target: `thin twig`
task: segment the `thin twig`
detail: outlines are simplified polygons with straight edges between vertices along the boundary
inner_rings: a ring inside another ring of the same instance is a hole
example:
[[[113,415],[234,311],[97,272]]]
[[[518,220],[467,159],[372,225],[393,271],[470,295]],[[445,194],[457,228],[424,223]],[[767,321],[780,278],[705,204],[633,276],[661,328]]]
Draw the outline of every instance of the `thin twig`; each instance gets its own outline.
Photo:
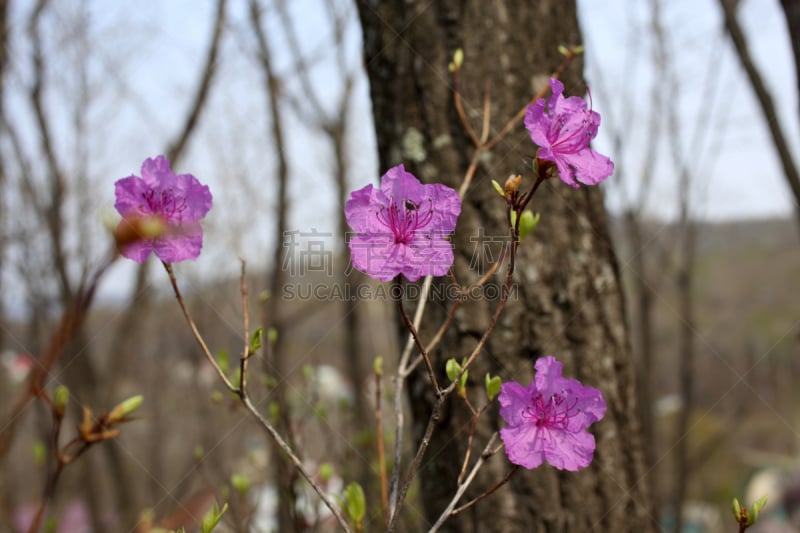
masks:
[[[435,393],[438,394],[439,388],[435,373],[425,348],[422,344],[416,329],[408,317],[404,309],[402,296],[397,299],[400,314],[406,326],[414,340],[414,342],[419,352],[426,364],[428,375]],[[402,277],[399,275],[396,279],[397,286],[400,287],[402,283]],[[399,290],[398,294],[402,294]]]
[[[248,290],[246,282],[246,262],[244,258],[240,258],[241,264],[240,287],[240,291],[242,303],[242,308],[243,342],[244,344],[242,353],[240,357],[240,375],[239,392],[240,396],[248,394],[246,386],[247,382],[247,364],[248,360],[252,354],[250,343],[249,323]]]
[[[200,346],[203,353],[229,391],[235,394],[239,394],[239,388],[230,381],[203,339],[189,313],[179,289],[175,275],[171,264],[166,262],[162,262],[169,276],[170,282],[177,300],[185,318],[196,340]]]
[[[431,528],[428,533],[435,533],[444,523],[448,518],[463,509],[454,511],[453,509],[465,492],[469,487],[480,469],[487,459],[499,451],[503,445],[492,448],[497,437],[497,431],[490,438],[476,463],[471,470],[469,475],[463,482],[459,483],[457,491],[445,509]],[[498,484],[468,504],[470,506],[495,491],[510,478],[510,473]],[[513,474],[517,467],[510,472]]]
[[[465,400],[472,415],[465,455],[462,465],[462,469],[457,478],[457,484],[461,484],[465,476],[471,455],[471,450],[478,419],[484,409],[482,408],[480,412],[476,412],[465,396]]]
[[[458,77],[459,70],[458,69],[453,72],[453,86],[454,102],[456,109],[458,115],[466,132],[476,147],[480,147],[483,143],[479,140],[466,116],[460,94],[459,85],[459,75]]]
[[[507,473],[505,477],[490,489],[467,503],[451,511],[451,515],[453,516],[462,512],[478,503],[478,502],[492,494],[510,480],[513,475],[519,470],[520,466],[516,465]]]
[[[390,483],[390,505],[389,510],[390,520],[397,510],[397,493],[402,457],[402,449],[404,426],[403,401],[403,390],[406,377],[405,372],[414,344],[413,338],[410,333],[401,355],[395,380],[394,403],[395,426],[394,461]],[[432,284],[433,276],[427,275],[423,282],[420,296],[412,323],[417,330],[420,326]]]
[[[382,374],[377,368],[374,374],[375,380],[375,413],[376,435],[376,441],[378,457],[378,465],[381,488],[381,507],[384,518],[388,523],[388,482],[386,474],[385,454],[382,424],[382,395],[381,391],[382,379]]]
[[[443,337],[445,332],[449,327],[454,317],[457,310],[461,306],[461,301],[457,300],[451,307],[448,316],[437,332],[431,340],[425,347],[425,351],[430,355],[431,351],[437,346]],[[413,371],[423,360],[422,355],[418,355],[405,371],[403,376],[404,378],[411,374]]]
[[[32,370],[26,387],[17,399],[7,421],[0,430],[0,460],[4,459],[13,442],[18,421],[22,419],[21,414],[35,397],[43,397],[42,393],[45,382],[50,370],[56,363],[63,353],[64,349],[80,327],[86,316],[87,312],[93,301],[99,282],[110,267],[119,256],[115,246],[109,253],[106,260],[94,273],[85,288],[78,290],[79,295],[69,309],[65,310],[60,322],[46,347],[37,358],[37,366]]]
[[[351,528],[343,514],[321,487],[317,484],[306,470],[300,459],[272,425],[256,408],[247,394],[245,389],[234,387],[222,371],[206,344],[189,313],[179,289],[171,264],[164,262],[163,264],[169,276],[176,297],[189,327],[205,355],[229,390],[237,395],[244,406],[254,417],[286,455],[299,473],[305,479],[338,521],[341,527],[348,533],[353,533]]]

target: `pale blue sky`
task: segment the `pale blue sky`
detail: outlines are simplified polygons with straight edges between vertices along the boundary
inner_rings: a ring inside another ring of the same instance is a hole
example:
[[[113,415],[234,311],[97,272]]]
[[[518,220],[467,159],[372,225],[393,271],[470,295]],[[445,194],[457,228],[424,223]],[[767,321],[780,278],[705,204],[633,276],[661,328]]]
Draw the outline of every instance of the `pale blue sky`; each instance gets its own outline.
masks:
[[[87,121],[91,196],[97,221],[112,209],[114,180],[138,172],[143,158],[162,153],[175,134],[188,104],[206,47],[214,6],[211,0],[128,1],[85,0],[91,23],[86,44],[90,57],[89,82],[94,98]],[[718,156],[701,160],[694,204],[697,215],[715,220],[743,217],[788,216],[792,205],[761,114],[727,40],[721,37],[721,20],[715,0],[662,0],[664,17],[681,71],[680,91],[665,96],[678,108],[687,137],[702,107],[713,105],[709,121],[713,129],[703,153],[710,154],[709,146],[719,146]],[[212,187],[216,203],[206,222],[208,232],[204,253],[195,265],[181,266],[188,275],[238,271],[237,255],[244,255],[254,265],[263,264],[272,252],[273,160],[261,76],[251,59],[253,46],[241,1],[230,2],[230,26],[221,53],[221,67],[207,108],[189,151],[176,170],[193,173]],[[608,117],[628,117],[632,137],[622,154],[611,153],[609,131],[602,128],[595,147],[610,154],[628,172],[623,182],[612,177],[605,187],[611,209],[617,210],[638,184],[634,174],[641,164],[641,143],[653,70],[648,66],[651,38],[643,28],[649,2],[642,0],[579,0],[580,17],[587,47],[587,79],[593,90],[593,108]],[[324,139],[290,115],[288,140],[291,163],[292,228],[330,232],[335,226],[333,189],[324,172],[332,157]],[[766,75],[795,148],[799,146],[796,85],[783,16],[777,0],[744,0],[739,18],[746,28],[756,59]],[[69,161],[74,142],[69,134],[73,59],[81,51],[70,37],[71,22],[81,1],[57,2],[48,22],[49,58],[56,58],[50,76],[49,110],[61,117],[57,152]],[[357,83],[350,139],[353,167],[349,180],[353,190],[379,177],[366,81],[363,74]],[[16,32],[7,106],[11,113],[29,117],[26,101],[16,93],[29,83],[27,48],[22,34],[28,2],[18,1],[13,16]],[[318,0],[292,0],[290,5],[307,50],[329,49],[332,33]],[[676,203],[676,169],[663,149],[647,212],[664,218],[674,215]],[[334,101],[338,88],[333,56],[329,51],[313,74],[324,87],[324,100]],[[267,29],[280,73],[289,71],[282,30],[274,15]],[[704,93],[704,75],[712,55],[719,64],[720,83],[714,96]],[[361,58],[355,12],[351,10],[352,29],[347,37],[350,65],[357,67]],[[133,270],[130,264],[120,266],[111,285],[118,287]],[[625,78],[625,64],[638,57],[633,76]],[[694,154],[698,147],[684,145],[686,152]]]

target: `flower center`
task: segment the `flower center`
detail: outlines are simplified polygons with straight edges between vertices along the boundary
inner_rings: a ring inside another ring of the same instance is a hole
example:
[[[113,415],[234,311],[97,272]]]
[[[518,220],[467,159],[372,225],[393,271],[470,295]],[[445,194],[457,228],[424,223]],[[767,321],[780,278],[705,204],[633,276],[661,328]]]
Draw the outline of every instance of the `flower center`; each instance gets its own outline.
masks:
[[[577,397],[572,401],[568,398],[564,391],[560,393],[555,393],[546,398],[540,393],[533,395],[531,399],[531,404],[526,407],[523,416],[527,420],[538,427],[552,428],[566,430],[570,419],[577,415],[580,410],[577,406]]]
[[[154,189],[149,190],[142,195],[150,211],[154,214],[159,215],[166,219],[177,219],[179,223],[182,219],[182,214],[187,208],[186,198],[180,195],[176,195],[173,188],[158,191]]]
[[[570,116],[559,116],[554,122],[554,129],[552,133],[552,137],[554,141],[551,146],[551,149],[565,153],[573,153],[585,149],[594,136],[590,112],[582,111],[578,117],[574,114]]]
[[[432,199],[426,198],[420,204],[416,204],[409,200],[405,199],[399,202],[392,199],[389,207],[381,206],[376,214],[379,221],[391,232],[396,244],[408,244],[412,241],[415,231],[425,227],[431,222],[433,216]]]

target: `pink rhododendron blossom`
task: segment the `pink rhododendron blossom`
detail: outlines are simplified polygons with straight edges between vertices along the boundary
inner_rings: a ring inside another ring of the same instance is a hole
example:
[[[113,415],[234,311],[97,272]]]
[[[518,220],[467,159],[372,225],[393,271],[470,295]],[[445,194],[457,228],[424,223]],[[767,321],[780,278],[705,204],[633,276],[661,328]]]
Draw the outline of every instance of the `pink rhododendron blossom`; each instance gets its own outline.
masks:
[[[121,254],[140,263],[148,257],[151,251],[164,262],[171,263],[197,258],[202,248],[202,229],[199,222],[212,207],[212,196],[208,187],[202,184],[191,174],[174,174],[171,170],[169,161],[163,156],[145,160],[141,168],[141,177],[132,175],[115,182],[116,208],[124,220],[119,224],[134,228],[145,227],[140,221],[157,220],[155,235],[142,235],[121,246]]]
[[[501,406],[500,414],[508,425],[499,432],[510,462],[531,469],[536,468],[546,461],[558,469],[576,471],[591,464],[595,447],[595,438],[585,430],[588,426],[602,418],[607,407],[599,390],[584,386],[577,380],[561,377],[563,365],[551,355],[536,360],[536,376],[527,388],[515,382],[503,382],[498,399]]]
[[[415,281],[426,275],[442,276],[446,274],[454,261],[452,246],[446,238],[455,228],[461,209],[460,199],[456,191],[444,185],[438,184],[423,185],[413,174],[406,172],[402,164],[388,170],[381,180],[380,189],[369,185],[352,193],[346,204],[345,212],[348,223],[355,233],[349,242],[353,267],[381,281],[389,281],[401,273],[410,281]]]
[[[578,189],[578,182],[588,185],[594,185],[603,181],[612,174],[614,167],[613,162],[607,157],[596,152],[589,147],[589,143],[597,134],[601,116],[587,107],[586,101],[576,95],[564,99],[563,92],[564,86],[558,79],[550,78],[552,94],[549,100],[541,99],[527,108],[524,121],[533,142],[539,146],[538,158],[555,163],[561,180]]]

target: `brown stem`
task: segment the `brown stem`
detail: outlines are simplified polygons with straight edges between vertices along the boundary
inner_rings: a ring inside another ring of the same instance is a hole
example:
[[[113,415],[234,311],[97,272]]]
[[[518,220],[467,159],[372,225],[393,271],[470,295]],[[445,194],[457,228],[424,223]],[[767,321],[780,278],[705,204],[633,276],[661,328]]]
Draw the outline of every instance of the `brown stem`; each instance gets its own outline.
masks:
[[[466,132],[476,147],[480,147],[483,143],[479,140],[472,127],[463,108],[463,101],[462,103],[459,87],[459,71],[456,69],[453,73],[453,88],[454,102],[456,109],[458,115]]]
[[[177,300],[192,333],[207,359],[215,369],[223,382],[229,390],[237,395],[244,406],[287,456],[295,468],[317,494],[338,521],[340,526],[348,533],[353,532],[345,517],[331,499],[313,479],[303,465],[302,461],[272,425],[258,410],[253,404],[243,387],[234,387],[217,363],[191,317],[181,295],[171,264],[163,263],[168,274]]]
[[[422,344],[417,331],[404,310],[402,295],[398,298],[398,307],[403,321],[413,338],[416,346],[426,364],[428,375],[435,393],[438,395],[440,391],[435,375],[434,370],[425,348]],[[398,287],[402,287],[402,275],[398,275],[395,282]],[[403,291],[398,291],[398,294],[401,295]]]
[[[223,382],[227,389],[235,394],[239,395],[239,388],[233,385],[224,372],[209,349],[190,315],[178,286],[176,278],[171,264],[166,262],[162,262],[168,274],[175,296],[193,335],[207,359]]]
[[[478,411],[477,413],[465,397],[467,404],[473,415],[471,421],[465,455],[462,465],[462,468],[457,479],[457,484],[460,485],[462,484],[467,471],[467,469],[471,455],[471,450],[478,419],[480,414]]]
[[[0,431],[0,459],[5,457],[12,444],[17,424],[21,418],[21,414],[30,403],[34,397],[41,396],[43,385],[50,370],[62,355],[65,348],[81,325],[92,302],[100,280],[111,265],[115,262],[118,257],[117,250],[113,249],[106,260],[93,274],[85,288],[81,289],[72,306],[65,311],[57,328],[46,347],[37,359],[38,365],[32,370],[28,385],[17,399],[7,422]]]
[[[375,375],[375,406],[376,441],[378,457],[378,465],[381,487],[381,502],[382,512],[385,520],[388,521],[388,482],[386,474],[385,455],[384,443],[382,429],[382,415],[381,396],[382,374],[376,370]]]
[[[448,518],[454,514],[453,509],[465,492],[469,487],[486,460],[501,449],[502,445],[493,448],[497,435],[496,431],[490,438],[472,469],[466,479],[458,484],[457,491],[430,530],[429,533],[436,533]],[[497,490],[497,486],[492,491]]]
[[[469,502],[455,509],[451,512],[451,516],[458,514],[471,507],[483,499],[491,495],[492,494],[510,480],[513,475],[519,470],[520,466],[515,465],[507,474],[504,478],[491,488],[484,493],[475,498]]]
[[[388,531],[394,531],[399,513],[398,511],[413,480],[429,444],[433,430],[437,424],[444,401],[454,390],[463,374],[475,360],[485,345],[494,329],[507,302],[511,289],[515,267],[515,260],[519,242],[519,226],[522,207],[517,207],[518,214],[515,225],[510,228],[511,234],[511,246],[507,274],[500,301],[491,318],[488,327],[467,359],[459,373],[450,385],[442,390],[436,389],[439,393],[433,408],[422,440],[412,463],[394,501]],[[537,180],[531,190],[524,198],[524,204],[527,205],[535,194],[544,178],[537,176]],[[506,218],[510,221],[510,213],[511,207],[509,206]],[[407,322],[407,318],[403,311],[403,317]],[[415,341],[419,345],[418,340],[415,336]],[[429,359],[425,362],[430,365]]]

